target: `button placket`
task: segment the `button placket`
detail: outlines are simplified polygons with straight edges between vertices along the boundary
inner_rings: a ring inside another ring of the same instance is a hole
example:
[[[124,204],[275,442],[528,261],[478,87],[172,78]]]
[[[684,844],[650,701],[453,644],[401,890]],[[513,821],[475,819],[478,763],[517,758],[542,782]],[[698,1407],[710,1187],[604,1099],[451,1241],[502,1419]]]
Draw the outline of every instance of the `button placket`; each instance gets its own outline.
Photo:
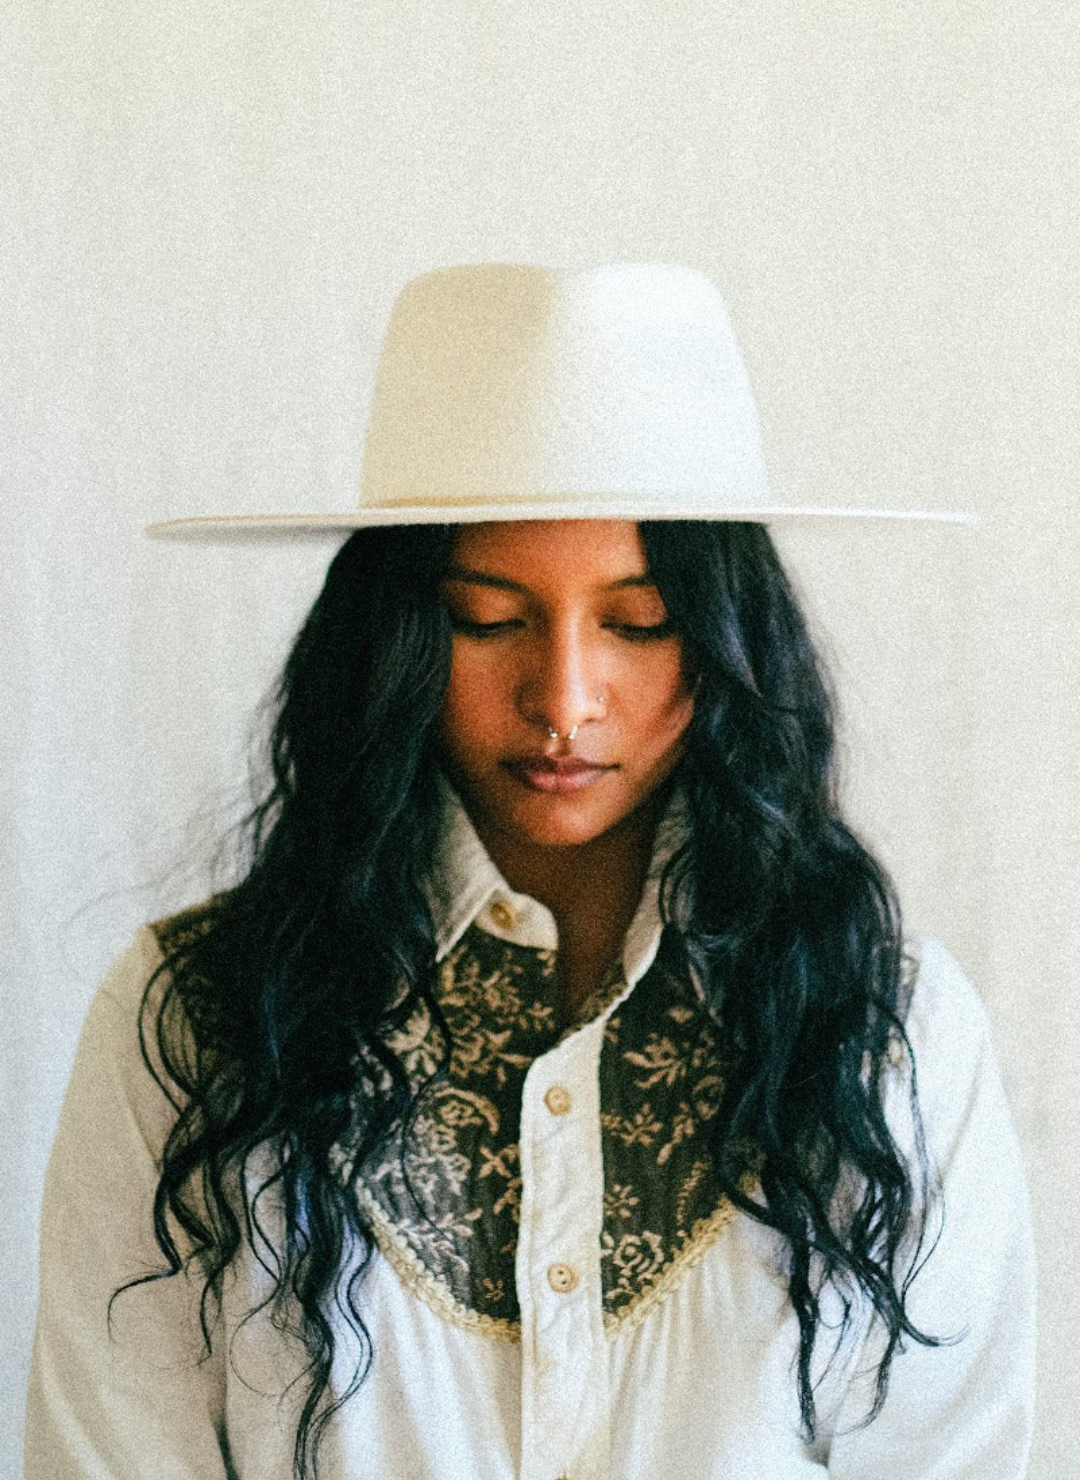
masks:
[[[587,1480],[605,1473],[610,1423],[606,1343],[603,1330],[599,1261],[603,1200],[603,1172],[599,1120],[598,1064],[603,1024],[588,1024],[535,1063],[526,1078],[521,1127],[522,1196],[517,1275],[522,1324],[522,1480],[548,1480],[565,1473]]]

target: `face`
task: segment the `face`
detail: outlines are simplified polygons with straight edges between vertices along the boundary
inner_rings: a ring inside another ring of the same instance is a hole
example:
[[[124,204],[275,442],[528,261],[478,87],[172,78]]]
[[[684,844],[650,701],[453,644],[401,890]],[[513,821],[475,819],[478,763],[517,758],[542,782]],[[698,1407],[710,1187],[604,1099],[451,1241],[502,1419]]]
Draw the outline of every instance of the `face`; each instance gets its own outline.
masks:
[[[682,645],[651,577],[636,523],[617,521],[539,521],[466,526],[455,540],[442,589],[454,631],[451,673],[440,721],[443,761],[488,848],[563,847],[589,843],[634,817],[673,770],[683,750],[694,703],[684,670]]]

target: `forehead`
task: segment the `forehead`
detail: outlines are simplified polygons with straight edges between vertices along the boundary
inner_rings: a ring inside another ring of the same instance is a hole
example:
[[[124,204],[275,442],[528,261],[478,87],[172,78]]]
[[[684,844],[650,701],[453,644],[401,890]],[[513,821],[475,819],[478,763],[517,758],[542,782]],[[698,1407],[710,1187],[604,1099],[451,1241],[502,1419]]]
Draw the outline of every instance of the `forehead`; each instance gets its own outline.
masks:
[[[566,521],[521,521],[464,525],[455,536],[450,558],[451,566],[496,575],[528,586],[538,579],[560,579],[586,585],[601,586],[646,574],[647,560],[638,525],[632,521],[606,520],[570,520]]]

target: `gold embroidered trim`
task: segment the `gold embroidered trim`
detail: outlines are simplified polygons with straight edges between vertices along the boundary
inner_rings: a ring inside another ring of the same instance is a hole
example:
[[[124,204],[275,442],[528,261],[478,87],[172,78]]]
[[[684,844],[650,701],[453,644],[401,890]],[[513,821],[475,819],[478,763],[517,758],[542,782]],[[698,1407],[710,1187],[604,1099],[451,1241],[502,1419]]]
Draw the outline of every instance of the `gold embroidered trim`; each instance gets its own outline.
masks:
[[[481,1314],[457,1300],[385,1218],[377,1202],[361,1187],[358,1197],[371,1220],[378,1247],[408,1290],[419,1298],[441,1318],[455,1326],[493,1340],[512,1343],[521,1342],[521,1324]],[[736,1215],[737,1209],[725,1199],[708,1218],[697,1221],[685,1246],[667,1262],[661,1277],[615,1311],[606,1308],[602,1317],[605,1334],[609,1339],[640,1326],[657,1306],[671,1295],[684,1276],[702,1260]],[[756,1180],[747,1176],[741,1185],[750,1193]]]
[[[604,1331],[609,1338],[640,1326],[654,1309],[671,1294],[687,1273],[699,1263],[735,1217],[738,1210],[725,1198],[707,1218],[700,1219],[694,1224],[689,1238],[679,1251],[670,1257],[658,1279],[643,1288],[634,1296],[616,1309],[605,1308],[603,1315]],[[741,1189],[749,1194],[756,1185],[757,1178],[748,1173],[740,1182]]]
[[[357,1186],[358,1199],[371,1221],[379,1249],[408,1290],[421,1299],[440,1317],[457,1327],[491,1339],[506,1342],[521,1342],[521,1323],[489,1316],[470,1308],[454,1297],[446,1285],[432,1273],[402,1235],[390,1224],[376,1199],[362,1186]]]

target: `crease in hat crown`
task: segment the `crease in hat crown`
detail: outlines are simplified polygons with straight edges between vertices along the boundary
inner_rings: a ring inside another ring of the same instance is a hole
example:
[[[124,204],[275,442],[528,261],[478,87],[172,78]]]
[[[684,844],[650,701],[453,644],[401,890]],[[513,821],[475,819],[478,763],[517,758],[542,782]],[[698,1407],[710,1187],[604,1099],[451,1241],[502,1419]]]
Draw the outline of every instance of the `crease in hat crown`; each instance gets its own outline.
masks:
[[[603,501],[631,496],[668,505],[709,497],[754,506],[769,501],[757,418],[746,374],[719,292],[705,275],[679,267],[626,264],[567,273],[528,265],[449,269],[416,279],[401,292],[392,314],[379,369],[364,455],[361,503],[370,506],[546,502],[567,497]]]
[[[768,521],[786,518],[842,516],[961,518],[965,516],[897,511],[780,506],[771,499],[752,390],[723,300],[711,278],[693,268],[664,263],[618,263],[571,271],[524,264],[465,265],[439,269],[410,280],[397,296],[383,342],[364,447],[359,506],[350,512],[288,515],[214,516],[152,525],[150,533],[339,530],[384,524],[547,518],[702,518]]]

